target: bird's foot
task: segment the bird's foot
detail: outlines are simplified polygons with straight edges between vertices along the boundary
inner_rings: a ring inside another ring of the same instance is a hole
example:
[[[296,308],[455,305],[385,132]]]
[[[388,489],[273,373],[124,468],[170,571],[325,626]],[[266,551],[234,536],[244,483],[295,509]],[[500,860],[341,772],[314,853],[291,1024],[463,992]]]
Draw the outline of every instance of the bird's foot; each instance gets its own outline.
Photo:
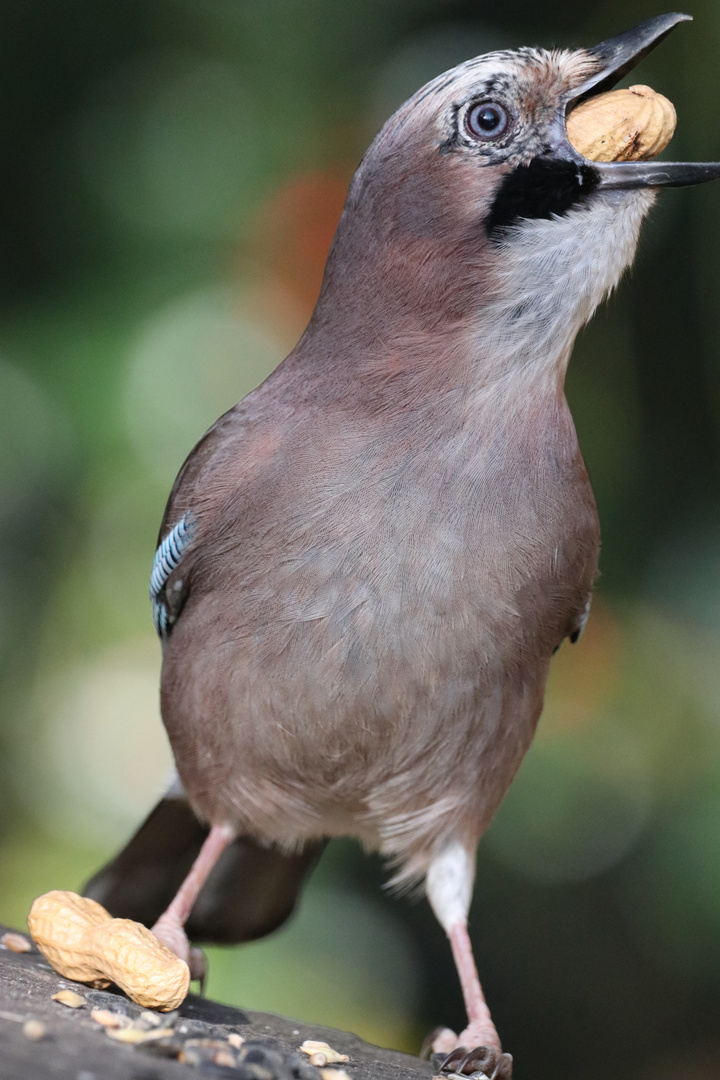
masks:
[[[152,934],[173,953],[188,964],[191,979],[201,981],[201,993],[203,992],[207,973],[207,964],[205,955],[202,949],[191,946],[183,927],[177,919],[165,912],[157,921],[151,929]]]
[[[460,1046],[446,1056],[441,1056],[436,1066],[440,1074],[445,1074],[465,1076],[483,1076],[491,1080],[511,1080],[513,1059],[511,1055],[507,1053],[498,1054],[493,1048],[486,1046],[480,1046],[469,1050],[464,1046]]]
[[[511,1080],[513,1059],[510,1054],[502,1052],[496,1033],[486,1033],[485,1041],[475,1046],[479,1041],[476,1034],[469,1028],[458,1036],[448,1028],[439,1029],[433,1036],[431,1046],[431,1058],[439,1073],[445,1075],[484,1076],[491,1080]]]

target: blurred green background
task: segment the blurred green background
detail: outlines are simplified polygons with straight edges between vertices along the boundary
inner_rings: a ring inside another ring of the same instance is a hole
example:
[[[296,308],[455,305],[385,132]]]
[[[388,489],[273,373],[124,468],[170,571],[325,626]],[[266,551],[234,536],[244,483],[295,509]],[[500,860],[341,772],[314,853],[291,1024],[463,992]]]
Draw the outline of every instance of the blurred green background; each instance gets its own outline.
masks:
[[[151,629],[146,583],[165,497],[185,453],[210,422],[262,379],[292,346],[308,318],[349,177],[378,126],[417,86],[454,63],[497,46],[592,44],[662,10],[637,2],[370,0],[4,0],[0,19],[0,918],[21,926],[33,896],[52,887],[76,888],[136,826],[162,788],[170,760],[156,705],[160,651]],[[567,387],[604,524],[603,573],[587,635],[558,656],[539,736],[481,849],[471,928],[486,992],[519,1078],[717,1078],[720,1062],[720,185],[664,193],[645,230],[635,269],[577,344]],[[293,924],[270,939],[242,949],[212,952],[209,993],[223,1000],[351,1029],[373,1040],[413,1050],[435,1024],[463,1025],[462,1007],[448,948],[424,901],[394,900],[382,892],[383,867],[349,842],[330,845]],[[708,0],[691,4],[696,23],[683,26],[632,76],[668,94],[680,116],[671,156],[698,160],[720,158],[720,7]]]

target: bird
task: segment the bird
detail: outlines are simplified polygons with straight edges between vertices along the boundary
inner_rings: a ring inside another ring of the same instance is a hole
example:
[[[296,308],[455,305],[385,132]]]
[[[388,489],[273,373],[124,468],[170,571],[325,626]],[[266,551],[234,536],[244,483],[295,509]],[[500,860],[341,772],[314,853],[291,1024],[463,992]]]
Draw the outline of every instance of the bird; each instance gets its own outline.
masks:
[[[588,617],[600,554],[596,504],[563,389],[574,338],[633,260],[642,223],[660,188],[720,178],[720,163],[587,161],[568,141],[565,119],[579,102],[610,89],[688,15],[668,13],[590,48],[502,50],[471,59],[436,77],[401,106],[373,141],[351,182],[313,315],[297,346],[262,384],[222,416],[192,449],[175,482],[162,521],[150,584],[155,626],[162,642],[161,711],[177,767],[172,786],[122,852],[93,877],[83,890],[115,915],[142,920],[197,973],[201,960],[189,941],[240,942],[263,936],[285,921],[329,838],[349,834],[388,859],[396,887],[420,885],[449,940],[469,1019],[464,1032],[438,1031],[432,1045],[441,1069],[508,1080],[512,1069],[485,1001],[467,929],[477,846],[529,748],[541,711],[551,657],[564,640],[577,641]]]

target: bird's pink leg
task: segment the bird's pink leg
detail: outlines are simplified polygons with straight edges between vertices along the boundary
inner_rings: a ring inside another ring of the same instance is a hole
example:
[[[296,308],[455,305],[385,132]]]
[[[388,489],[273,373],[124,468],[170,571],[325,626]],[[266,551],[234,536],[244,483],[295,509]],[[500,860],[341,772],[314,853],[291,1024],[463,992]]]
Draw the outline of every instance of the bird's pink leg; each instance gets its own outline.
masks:
[[[192,978],[203,978],[205,969],[204,955],[200,949],[191,949],[184,926],[203,886],[224,850],[237,836],[228,825],[214,825],[206,839],[186,878],[171,903],[152,928],[152,933],[175,954],[188,963]]]
[[[470,1050],[477,1047],[488,1047],[497,1055],[501,1054],[501,1044],[481,987],[467,929],[467,919],[474,878],[474,853],[458,842],[454,842],[438,852],[431,862],[426,878],[426,890],[429,902],[448,936],[461,985],[468,1018],[468,1026],[458,1036],[449,1029],[442,1029],[434,1038],[432,1048],[435,1053],[448,1054],[461,1046]]]
[[[456,1045],[463,1045],[469,1048],[480,1046],[488,1046],[501,1054],[501,1044],[481,987],[466,923],[460,922],[451,927],[448,934],[456,967],[460,981],[468,1018],[468,1025],[456,1039]]]
[[[458,1035],[448,1028],[442,1029],[436,1033],[432,1045],[433,1053],[448,1054],[459,1047],[470,1049],[483,1046],[491,1048],[499,1056],[502,1052],[501,1043],[482,990],[474,958],[466,922],[460,921],[447,928],[448,936],[460,982],[468,1019],[467,1027]]]

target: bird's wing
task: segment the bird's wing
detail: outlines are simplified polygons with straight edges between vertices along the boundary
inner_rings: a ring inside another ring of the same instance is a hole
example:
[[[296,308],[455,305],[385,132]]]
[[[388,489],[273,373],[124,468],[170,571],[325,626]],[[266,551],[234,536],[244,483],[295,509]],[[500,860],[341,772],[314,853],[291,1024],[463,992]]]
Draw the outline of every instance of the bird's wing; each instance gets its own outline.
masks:
[[[175,576],[171,589],[167,589],[171,579],[182,563],[184,555],[192,540],[197,528],[197,520],[190,512],[186,512],[170,529],[159,544],[154,557],[150,579],[149,591],[153,609],[153,619],[157,633],[162,638],[167,638],[183,607],[188,594],[189,584],[186,576]]]
[[[574,644],[580,639],[587,623],[590,613],[592,598],[592,593],[590,593],[583,609],[578,615],[574,621],[572,627],[568,636],[571,643]]]

